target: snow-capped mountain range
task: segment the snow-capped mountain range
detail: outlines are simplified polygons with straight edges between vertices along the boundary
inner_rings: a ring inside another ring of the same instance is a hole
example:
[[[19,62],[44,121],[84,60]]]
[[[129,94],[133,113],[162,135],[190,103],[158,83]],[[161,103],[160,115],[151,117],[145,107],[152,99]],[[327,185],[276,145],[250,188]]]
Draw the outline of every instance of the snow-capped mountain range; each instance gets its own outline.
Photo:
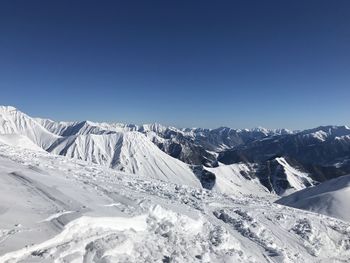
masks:
[[[272,136],[292,133],[286,130],[269,130],[261,128],[250,130],[237,130],[222,128],[212,130],[206,129],[179,129],[172,127],[166,127],[159,124],[143,125],[139,126],[135,125],[99,123],[89,121],[75,122],[56,122],[47,119],[33,118],[10,106],[4,106],[0,108],[1,128],[0,133],[5,136],[12,135],[20,136],[27,139],[26,145],[32,147],[39,147],[47,152],[79,159],[106,166],[118,170],[134,174],[139,174],[152,178],[161,179],[177,183],[184,183],[195,186],[201,184],[205,187],[216,184],[217,175],[212,171],[210,172],[202,167],[218,167],[217,154],[226,149],[260,139]],[[255,178],[255,170],[251,167],[246,175]],[[252,167],[251,163],[246,166]]]
[[[350,168],[350,129],[346,126],[325,126],[303,131],[269,130],[264,128],[237,130],[228,128],[208,129],[192,128],[180,129],[156,124],[138,125],[114,123],[78,122],[61,122],[31,117],[13,107],[0,106],[0,244],[0,262],[74,262],[171,262],[306,262],[345,262],[350,260],[349,247],[350,213],[346,202],[350,188],[349,180]]]
[[[206,188],[216,187],[220,179],[216,171],[221,169],[222,164],[230,165],[243,163],[248,169],[240,171],[248,179],[257,181],[270,192],[283,195],[293,190],[298,190],[350,172],[350,139],[350,129],[345,126],[328,126],[297,132],[293,132],[285,129],[271,130],[262,128],[237,130],[228,128],[207,129],[193,128],[180,129],[154,124],[138,125],[114,123],[98,123],[89,121],[75,122],[57,122],[47,119],[33,118],[11,106],[1,106],[0,111],[0,141],[13,145],[14,138],[11,139],[7,136],[21,136],[16,139],[27,141],[21,144],[30,148],[38,148],[51,153],[79,159],[102,165],[125,172],[178,183],[186,183],[193,186],[199,183]]]

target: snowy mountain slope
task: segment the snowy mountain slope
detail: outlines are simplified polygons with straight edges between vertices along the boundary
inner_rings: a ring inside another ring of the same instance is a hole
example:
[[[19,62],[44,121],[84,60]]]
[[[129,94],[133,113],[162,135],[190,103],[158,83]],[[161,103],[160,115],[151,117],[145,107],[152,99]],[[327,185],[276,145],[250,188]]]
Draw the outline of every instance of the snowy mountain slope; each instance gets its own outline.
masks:
[[[52,133],[57,134],[55,135],[63,136],[64,132],[72,126],[75,125],[75,122],[58,122],[48,119],[39,118],[35,118],[33,119],[46,129]]]
[[[262,128],[238,130],[224,127],[213,129],[202,129],[198,128],[188,129],[178,129],[174,127],[161,125],[156,123],[139,125],[115,123],[101,123],[86,121],[69,123],[65,122],[56,122],[49,120],[37,118],[38,122],[51,132],[63,136],[81,135],[92,134],[108,134],[117,132],[138,131],[144,134],[164,152],[186,163],[193,165],[203,165],[211,167],[217,165],[216,155],[211,152],[220,151],[260,139],[283,134],[289,134],[293,132],[284,129],[276,130],[270,130]]]
[[[163,152],[151,142],[142,134],[138,132],[126,132],[123,137],[123,144],[120,153],[119,163],[118,166],[123,166],[125,172],[149,175],[152,176],[156,176],[156,178],[175,183],[181,183],[193,186],[200,186],[199,181],[187,164],[184,163],[168,155]]]
[[[0,143],[5,144],[11,146],[28,149],[36,151],[45,151],[26,137],[27,136],[16,134],[0,134]]]
[[[238,197],[223,195],[219,193],[137,176],[133,176],[79,160],[0,145],[0,202],[1,206],[0,221],[1,236],[0,253],[0,262],[173,262],[345,262],[350,260],[349,241],[350,224],[336,219],[275,204],[266,198],[250,195]]]
[[[313,187],[311,187],[282,198],[277,201],[277,203],[286,205],[327,215],[345,220],[350,221],[350,208],[349,204],[350,196],[350,175],[349,175],[330,180]]]
[[[315,184],[314,180],[311,178],[309,174],[297,168],[296,164],[292,164],[292,160],[282,157],[277,157],[259,164],[256,174],[262,184],[266,186],[270,191],[282,196],[283,195],[287,195],[293,192],[298,191],[307,187],[311,186]]]
[[[63,155],[73,158],[77,158],[134,174],[137,173],[148,177],[161,179],[172,182],[187,184],[194,186],[202,187],[199,181],[192,171],[187,165],[163,152],[141,133],[127,131],[134,129],[133,126],[124,126],[117,124],[113,124],[95,123],[87,121],[83,122],[56,122],[45,119],[34,119],[12,107],[0,107],[0,134],[5,134],[0,136],[4,136],[2,142],[12,145],[25,142],[23,146],[38,150],[42,148],[51,153]],[[40,147],[36,147],[27,140],[32,141]],[[22,137],[15,137],[19,133]],[[11,141],[9,136],[13,136]],[[145,125],[144,129],[149,127]]]
[[[343,136],[350,135],[350,127],[343,125],[345,126],[322,126],[312,129],[305,130],[300,132],[298,136],[306,138],[313,138],[320,141],[325,141],[330,139],[334,139],[335,137],[339,137]]]
[[[166,181],[200,187],[200,182],[189,167],[184,163],[164,153],[142,134],[138,132],[125,132],[121,133],[104,134],[98,135],[94,134],[71,136],[65,138],[49,148],[49,152],[83,160],[102,165],[133,174],[143,175],[147,177],[160,179]]]
[[[172,127],[167,127],[157,124],[139,126],[118,124],[96,123],[88,121],[80,122],[55,122],[51,120],[38,118],[32,119],[26,115],[27,122],[34,123],[42,126],[42,130],[47,130],[59,136],[50,142],[50,147],[45,148],[48,152],[88,161],[116,169],[135,174],[135,173],[149,177],[156,178],[172,182],[188,184],[194,186],[200,186],[200,182],[188,166],[164,153],[165,152],[173,152],[173,137],[179,135],[184,136],[188,133]],[[196,156],[190,155],[194,148],[202,158],[215,158],[215,154],[200,150],[198,146],[188,143],[185,140],[181,142],[182,148],[182,154],[186,154],[178,159],[195,160]],[[19,114],[23,114],[17,110],[13,109]],[[160,151],[158,148],[162,149],[164,152]],[[168,143],[169,138],[172,142]],[[159,147],[161,143],[163,146]]]
[[[15,108],[10,106],[0,106],[0,134],[17,134],[25,136],[34,143],[40,147],[44,149],[48,148],[52,143],[60,137],[48,131],[33,119],[27,115],[19,111]]]
[[[119,132],[133,131],[138,129],[138,126],[132,125],[128,125],[116,123],[99,123],[90,121],[70,122],[57,122],[47,119],[35,118],[41,125],[51,132],[58,135],[65,137],[76,135],[99,134],[108,134],[112,133]]]
[[[345,164],[343,167],[334,167],[339,161],[350,158],[350,141],[346,140],[346,136],[350,136],[350,128],[346,126],[322,126],[317,128],[303,131],[293,134],[289,134],[278,136],[268,137],[262,140],[258,140],[229,150],[221,153],[218,159],[221,162],[227,164],[236,163],[242,161],[255,162],[264,162],[272,158],[281,157],[286,157],[297,161],[304,169],[309,171],[314,180],[322,182],[333,177],[346,174],[350,172],[350,166]],[[335,169],[330,169],[332,165]]]
[[[248,194],[253,193],[257,195],[266,196],[269,192],[279,195],[286,195],[313,185],[315,183],[307,173],[300,171],[292,166],[285,158],[279,157],[268,162],[266,166],[252,163],[237,163],[229,165],[222,164],[220,163],[218,167],[211,168],[207,167],[203,168],[215,175],[215,185],[210,189],[229,194],[237,193]]]
[[[107,134],[117,132],[137,131],[141,131],[144,133],[156,131],[167,127],[157,124],[145,124],[140,126],[132,124],[115,123],[95,122],[90,121],[70,122],[64,122],[62,121],[58,122],[48,119],[39,118],[35,118],[35,120],[52,133],[63,136],[81,135],[92,134]]]
[[[105,135],[107,134],[99,135],[92,134],[86,135],[77,135],[73,136],[65,137],[58,141],[49,148],[48,151],[55,154],[62,155],[72,158],[75,158],[111,167],[113,164],[115,152],[121,147],[123,138],[123,134],[119,133],[117,134]]]
[[[350,172],[350,129],[346,126],[324,126],[295,133],[287,130],[270,130],[262,128],[247,130],[237,130],[223,127],[216,129],[179,129],[158,124],[128,125],[117,123],[98,123],[89,121],[75,122],[57,122],[50,120],[38,118],[34,119],[12,107],[0,107],[0,134],[18,134],[27,138],[40,147],[50,152],[92,162],[131,173],[139,173],[155,178],[160,178],[173,182],[187,182],[192,185],[196,184],[194,175],[184,163],[189,164],[194,167],[202,185],[208,183],[208,190],[214,185],[209,172],[205,167],[217,167],[220,162],[228,165],[244,163],[248,165],[254,163],[256,170],[249,172],[259,179],[260,183],[270,191],[279,195],[284,195],[311,185],[315,182],[321,182]],[[228,171],[224,171],[225,183],[238,179],[235,172],[231,172],[234,179],[228,178]],[[231,185],[225,189],[236,188]],[[197,171],[208,171],[202,174]]]
[[[287,182],[294,191],[298,191],[310,186],[311,186],[315,183],[313,181],[307,173],[303,172],[300,171],[290,165],[285,158],[281,157],[277,158],[276,157],[276,161],[282,166],[285,173]]]
[[[279,135],[292,134],[293,132],[286,129],[267,129],[263,128],[243,129],[234,129],[226,127],[222,127],[214,129],[204,129],[200,128],[192,129],[182,129],[188,134],[192,134],[195,139],[196,143],[203,145],[206,149],[211,151],[220,152],[224,150],[230,149],[237,146],[246,144],[253,141],[275,136]]]
[[[220,163],[218,167],[212,168],[204,168],[216,175],[216,186],[212,188],[218,189],[227,193],[237,191],[247,193],[259,193],[263,195],[266,194],[266,191],[278,195],[285,195],[305,188],[311,186],[315,183],[310,177],[308,173],[302,171],[297,169],[295,164],[292,165],[291,162],[282,157],[274,158],[263,163],[257,163],[241,162],[227,165]]]
[[[254,174],[254,168],[250,165],[241,163],[239,164],[225,165],[221,164],[217,167],[213,168],[204,168],[214,174],[216,178],[214,187],[211,189],[213,190],[227,194],[232,194],[236,195],[238,194],[247,195],[251,194],[263,196],[267,196],[269,192],[267,188],[262,185],[257,178],[251,178],[249,174]]]
[[[203,129],[199,128],[187,129],[179,129],[172,127],[167,127],[157,124],[155,125],[144,125],[138,130],[143,133],[144,133],[163,151],[176,158],[181,160],[186,163],[193,165],[203,165],[207,167],[214,167],[218,165],[217,157],[217,153],[230,148],[245,144],[252,141],[290,132],[286,130],[270,130],[264,129],[238,130],[225,127],[221,127],[216,129]]]

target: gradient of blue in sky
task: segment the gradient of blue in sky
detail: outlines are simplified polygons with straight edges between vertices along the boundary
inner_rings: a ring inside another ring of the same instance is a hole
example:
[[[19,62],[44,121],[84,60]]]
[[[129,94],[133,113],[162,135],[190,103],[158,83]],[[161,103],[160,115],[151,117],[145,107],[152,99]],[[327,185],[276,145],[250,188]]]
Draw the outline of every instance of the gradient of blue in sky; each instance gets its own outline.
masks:
[[[237,128],[262,126],[270,128],[284,127],[292,129],[300,129],[326,124],[350,124],[350,1],[343,0],[273,1],[250,0],[234,1],[72,1],[29,1],[5,0],[0,2],[0,104],[14,106],[31,115],[61,120],[75,120],[114,121],[132,123],[142,123],[157,122],[182,127],[209,127],[226,126]]]

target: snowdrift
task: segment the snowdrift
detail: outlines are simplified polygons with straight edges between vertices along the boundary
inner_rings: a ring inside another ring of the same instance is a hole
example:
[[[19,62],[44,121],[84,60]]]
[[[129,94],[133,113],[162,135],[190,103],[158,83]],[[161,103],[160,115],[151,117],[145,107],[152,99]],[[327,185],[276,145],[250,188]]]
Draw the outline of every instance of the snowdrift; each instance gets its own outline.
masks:
[[[288,196],[282,198],[277,201],[277,203],[293,207],[327,215],[348,221],[350,221],[350,208],[349,204],[350,196],[350,175],[348,175],[327,181],[316,186],[301,190]]]

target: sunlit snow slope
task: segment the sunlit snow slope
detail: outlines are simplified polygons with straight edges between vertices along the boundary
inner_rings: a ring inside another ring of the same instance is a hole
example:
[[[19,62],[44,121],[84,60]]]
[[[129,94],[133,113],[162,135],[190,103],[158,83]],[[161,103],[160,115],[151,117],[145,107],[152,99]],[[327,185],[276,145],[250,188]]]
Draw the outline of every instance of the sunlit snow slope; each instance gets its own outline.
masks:
[[[300,172],[294,168],[282,157],[275,159],[267,169],[260,174],[258,169],[249,169],[254,162],[234,163],[227,166],[218,163],[219,152],[214,152],[213,149],[221,150],[257,140],[279,135],[287,135],[291,132],[284,130],[267,130],[262,128],[249,130],[236,130],[227,128],[209,129],[179,129],[158,124],[135,125],[115,123],[98,123],[89,121],[71,122],[57,122],[47,119],[33,118],[10,106],[0,106],[0,142],[14,146],[18,146],[35,150],[43,150],[52,153],[86,161],[129,173],[162,180],[169,182],[178,183],[220,191],[227,193],[247,193],[252,191],[266,194],[266,189],[279,195],[285,194],[287,190],[299,190],[312,184],[309,174]],[[206,181],[205,175],[197,172],[209,171],[215,178]],[[217,167],[212,169],[207,167]],[[277,169],[273,170],[276,165]]]
[[[0,134],[0,143],[16,147],[34,150],[35,151],[44,151],[44,150],[34,143],[27,137],[23,135],[17,134]]]
[[[350,175],[337,178],[328,181],[316,186],[308,188],[285,197],[277,201],[278,203],[323,214],[339,218],[345,220],[350,221],[350,207],[349,203],[350,197]]]
[[[26,137],[39,147],[46,149],[56,140],[60,137],[48,131],[32,118],[25,114],[19,111],[15,108],[10,106],[0,106],[0,134],[16,134],[21,135]]]
[[[268,191],[265,187],[261,185],[261,184],[257,178],[249,178],[249,174],[253,169],[252,167],[246,164],[241,163],[239,164],[224,165],[220,164],[219,167],[213,168],[204,168],[207,170],[215,174],[216,180],[213,190],[228,194],[244,194],[248,195],[253,193],[257,195],[267,195]]]
[[[51,153],[62,155],[91,162],[133,174],[142,175],[146,177],[154,178],[176,183],[180,183],[198,187],[202,186],[188,165],[168,155],[162,151],[143,134],[136,131],[131,131],[132,127],[115,124],[100,124],[87,121],[74,123],[72,122],[56,122],[49,120],[36,118],[34,119],[14,108],[9,106],[0,106],[0,142],[14,146],[19,146],[36,150],[45,150]]]
[[[138,132],[125,132],[121,133],[104,134],[98,135],[94,134],[71,136],[65,138],[48,150],[53,153],[88,161],[98,164],[104,165],[119,170],[126,172],[145,176],[175,183],[180,183],[200,187],[200,182],[189,167],[184,163],[170,156],[163,152],[144,135]]]
[[[293,167],[287,162],[285,158],[280,157],[275,160],[283,167],[284,173],[286,178],[285,178],[292,190],[292,191],[296,191],[301,190],[307,187],[308,186],[312,186],[314,183],[307,173],[303,172],[300,171]]]

